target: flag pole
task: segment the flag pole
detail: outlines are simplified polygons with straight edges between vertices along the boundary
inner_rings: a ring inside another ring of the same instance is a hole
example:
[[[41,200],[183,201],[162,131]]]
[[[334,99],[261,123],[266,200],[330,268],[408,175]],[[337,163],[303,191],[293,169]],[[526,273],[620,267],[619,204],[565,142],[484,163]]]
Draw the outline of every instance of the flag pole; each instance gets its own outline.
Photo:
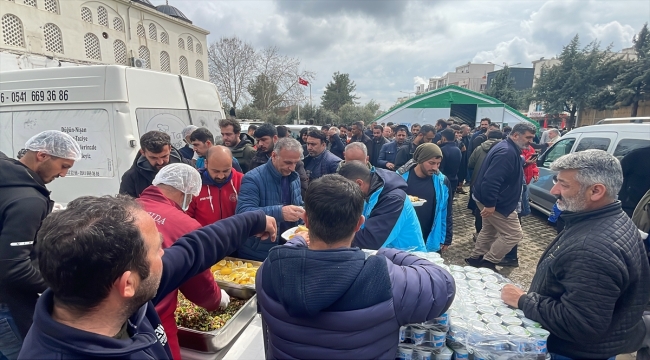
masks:
[[[311,86],[311,82],[309,83],[310,95],[310,107],[312,107],[312,97]]]
[[[298,124],[301,122],[299,122],[300,120],[300,106],[298,101],[297,104],[298,108],[297,112]]]

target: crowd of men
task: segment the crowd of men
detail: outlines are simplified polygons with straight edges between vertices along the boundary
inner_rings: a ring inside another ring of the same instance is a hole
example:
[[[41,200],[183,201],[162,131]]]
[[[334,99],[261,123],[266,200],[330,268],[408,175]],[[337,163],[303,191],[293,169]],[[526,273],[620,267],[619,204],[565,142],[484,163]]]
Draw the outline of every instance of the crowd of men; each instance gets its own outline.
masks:
[[[402,250],[446,252],[453,242],[453,206],[459,206],[456,195],[469,185],[469,206],[475,217],[475,248],[465,261],[475,267],[518,266],[517,245],[523,238],[521,218],[529,213],[527,186],[539,176],[535,158],[540,145],[552,146],[561,135],[549,129],[536,143],[537,126],[525,122],[502,128],[485,117],[475,131],[455,119],[441,119],[432,125],[356,124],[305,128],[294,137],[288,127],[267,124],[251,127],[244,134],[237,119],[220,120],[221,144],[208,129],[189,126],[182,131],[186,146],[177,150],[165,132],[151,131],[141,135],[139,153],[122,179],[119,196],[81,197],[54,214],[46,184],[64,175],[82,157],[77,142],[64,132],[46,131],[31,138],[20,161],[0,156],[0,359],[120,357],[125,358],[181,358],[174,315],[179,290],[192,302],[210,311],[227,306],[231,298],[213,282],[210,266],[227,256],[264,262],[255,280],[260,310],[267,326],[264,333],[268,358],[391,358],[396,351],[399,326],[433,319],[446,311],[455,297],[454,280],[446,270]],[[502,290],[502,300],[550,330],[548,349],[557,359],[601,359],[636,350],[650,343],[650,317],[641,317],[650,299],[650,267],[639,227],[623,211],[617,197],[624,178],[619,160],[602,151],[586,151],[561,157],[551,165],[558,173],[553,190],[567,226],[543,254],[528,294],[512,285]],[[278,235],[300,224],[309,228],[286,243]],[[378,256],[367,257],[360,249],[378,250]]]

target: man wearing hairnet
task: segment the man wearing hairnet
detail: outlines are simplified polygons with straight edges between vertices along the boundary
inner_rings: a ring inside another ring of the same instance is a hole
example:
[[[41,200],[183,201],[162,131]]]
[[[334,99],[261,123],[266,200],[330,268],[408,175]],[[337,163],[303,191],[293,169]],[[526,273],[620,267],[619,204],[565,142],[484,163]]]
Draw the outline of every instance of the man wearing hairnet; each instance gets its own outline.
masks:
[[[47,289],[36,264],[32,259],[35,237],[42,221],[52,211],[53,203],[49,196],[51,192],[44,186],[59,177],[65,177],[68,171],[81,156],[79,145],[70,135],[59,131],[50,130],[42,132],[29,139],[25,145],[26,152],[20,160],[9,159],[0,152],[0,325],[5,323],[9,326],[0,326],[0,338],[12,340],[0,342],[0,358],[13,359],[17,357],[22,341],[32,322],[32,317],[38,294]]]
[[[159,232],[163,238],[163,248],[167,248],[184,235],[200,228],[201,224],[183,212],[187,209],[194,196],[198,196],[202,185],[200,174],[190,165],[177,163],[168,165],[158,172],[151,185],[143,191],[137,201],[142,207],[153,219]],[[208,269],[184,283],[179,289],[187,299],[209,311],[214,311],[220,307],[225,308],[230,300],[229,296],[222,290],[217,285],[210,270]],[[181,358],[174,313],[177,306],[178,290],[170,293],[155,306],[167,337],[174,360]]]

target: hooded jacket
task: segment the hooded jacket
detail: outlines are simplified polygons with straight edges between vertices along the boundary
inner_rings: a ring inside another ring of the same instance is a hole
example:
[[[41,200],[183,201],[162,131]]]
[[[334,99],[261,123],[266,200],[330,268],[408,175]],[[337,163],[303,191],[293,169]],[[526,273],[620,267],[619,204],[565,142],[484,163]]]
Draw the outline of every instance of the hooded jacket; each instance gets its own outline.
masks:
[[[125,172],[122,177],[119,192],[121,194],[127,194],[135,198],[136,198],[149,186],[150,186],[158,171],[153,167],[151,165],[145,156],[138,154],[130,169]],[[169,159],[169,164],[178,163],[187,163],[176,149],[172,146]]]
[[[262,210],[267,215],[276,219],[279,233],[289,228],[299,225],[302,221],[294,222],[285,222],[282,213],[283,204],[282,199],[282,176],[273,165],[270,159],[266,164],[255,168],[245,175],[242,181],[241,188],[236,210],[237,214],[258,210]],[[255,236],[251,236],[241,244],[238,250],[238,257],[251,260],[262,261],[266,258],[270,249],[278,243],[267,240],[263,240]],[[299,176],[295,171],[288,176],[290,201],[285,205],[292,205],[303,206]]]
[[[506,217],[516,210],[517,205],[521,200],[523,173],[523,163],[520,155],[521,151],[511,138],[508,138],[495,145],[488,153],[476,176],[476,181],[472,187],[473,192],[475,199],[486,207],[495,207],[495,210]]]
[[[363,213],[366,219],[360,230],[355,234],[353,245],[365,249],[378,249],[382,247],[388,247],[406,250],[426,251],[419,221],[410,199],[406,195],[407,184],[403,178],[394,172],[383,169],[377,169],[371,176],[371,182]]]
[[[52,210],[54,202],[49,199],[50,194],[40,176],[19,161],[7,158],[4,154],[0,153],[0,302],[8,305],[20,333],[25,336],[32,322],[32,317],[38,296],[47,288],[40,273],[34,250],[36,235],[42,221]]]
[[[309,156],[304,159],[304,166],[305,170],[309,172],[309,181],[314,180],[328,174],[336,173],[339,164],[342,160],[338,157],[327,150],[324,150],[321,154],[315,157]]]
[[[150,301],[141,306],[127,321],[127,329],[130,339],[122,340],[76,329],[53,320],[51,315],[54,294],[51,289],[46,290],[38,301],[34,315],[34,322],[24,342],[18,359],[88,359],[92,358],[115,359],[171,359],[171,354],[166,334],[154,306],[188,280],[204,271],[236,249],[238,244],[250,235],[265,231],[266,220],[263,212],[257,211],[231,217],[194,231],[180,238],[171,246],[165,249],[162,258],[162,275],[156,296]]]
[[[178,331],[174,314],[177,306],[179,289],[187,299],[209,311],[213,311],[219,308],[221,297],[221,292],[210,270],[206,270],[193,277],[163,298],[155,307],[165,331],[172,355],[174,359],[181,359],[180,347],[177,336]],[[179,206],[174,202],[165,197],[158,187],[150,186],[142,192],[137,201],[156,223],[157,229],[163,237],[163,248],[167,248],[184,235],[200,228],[201,224],[183,213]]]
[[[565,222],[565,228],[547,248],[539,260],[528,294],[520,297],[518,305],[527,317],[542,324],[550,333],[548,344],[548,351],[576,359],[605,359],[621,354],[634,352],[640,348],[647,330],[642,320],[644,309],[650,297],[650,268],[644,245],[633,222],[621,209],[622,204],[618,201],[596,210],[576,213],[562,212],[562,218]]]
[[[462,153],[460,149],[455,141],[449,141],[439,146],[443,154],[442,159],[440,166],[440,171],[448,178],[454,189],[458,183],[458,172],[461,165],[462,159]]]
[[[237,159],[243,173],[248,172],[251,168],[251,160],[256,156],[256,151],[253,147],[251,142],[246,139],[241,139],[236,146],[230,149],[233,157]]]
[[[376,166],[379,164],[378,161],[382,150],[384,145],[390,143],[387,139],[382,136],[378,139],[377,139],[373,137],[372,140],[373,144],[372,148],[372,152],[368,152],[368,156],[370,157],[369,161],[372,165]]]
[[[476,180],[477,175],[480,168],[488,153],[493,146],[503,140],[495,139],[488,139],[477,147],[472,153],[468,161],[468,169],[472,169],[474,174],[472,177],[470,184],[473,186]]]
[[[359,248],[344,248],[316,251],[308,249],[304,239],[296,237],[284,246],[274,247],[256,274],[256,287],[259,307],[262,317],[267,359],[394,359],[398,344],[400,326],[427,321],[437,317],[448,309],[454,299],[455,289],[454,280],[448,272],[428,261],[408,253],[392,249],[380,249],[376,256],[367,257]]]
[[[232,168],[230,177],[225,183],[221,184],[216,183],[210,176],[206,168],[199,170],[202,181],[202,186],[199,195],[193,198],[186,213],[203,226],[213,223],[217,221],[231,216],[235,214],[239,194],[242,180],[244,175]]]

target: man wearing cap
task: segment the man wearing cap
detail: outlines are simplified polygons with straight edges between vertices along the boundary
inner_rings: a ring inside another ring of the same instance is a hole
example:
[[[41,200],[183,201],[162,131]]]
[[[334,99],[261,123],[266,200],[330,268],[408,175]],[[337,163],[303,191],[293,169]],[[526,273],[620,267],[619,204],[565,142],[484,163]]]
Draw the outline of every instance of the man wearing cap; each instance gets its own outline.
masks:
[[[396,131],[395,140],[386,144],[381,147],[381,149],[376,166],[387,169],[392,170],[396,170],[395,163],[395,159],[398,151],[401,146],[405,144],[408,136],[408,131],[406,125],[398,125]]]
[[[45,290],[46,286],[35,262],[32,258],[36,234],[43,220],[52,210],[54,204],[45,185],[59,177],[65,177],[68,171],[81,157],[80,147],[70,135],[54,130],[49,130],[38,134],[28,140],[25,145],[26,153],[20,160],[10,159],[0,153],[0,324],[4,323],[9,326],[0,326],[0,339],[12,339],[8,342],[0,341],[0,358],[16,359],[24,337],[32,322],[33,311],[39,294]]]
[[[159,171],[150,186],[143,191],[140,197],[136,200],[154,221],[159,232],[163,238],[162,248],[168,248],[184,235],[201,228],[201,224],[184,213],[187,209],[193,197],[197,196],[201,188],[201,176],[192,166],[185,164],[170,164]],[[177,289],[171,292],[156,304],[155,308],[161,320],[174,359],[181,359],[181,355],[177,335],[177,328],[174,315],[178,300],[178,289],[189,300],[195,304],[211,311],[226,307],[231,299],[215,282],[212,272],[208,269],[191,278]],[[232,161],[227,158],[228,166]],[[218,148],[214,147],[209,150]]]
[[[453,214],[452,209],[453,199],[452,194],[454,189],[447,176],[441,173],[439,169],[443,156],[441,149],[436,144],[429,143],[418,146],[412,159],[399,172],[407,183],[406,193],[426,201],[424,204],[415,208],[426,245],[428,251],[446,251],[452,241],[453,231]]]

